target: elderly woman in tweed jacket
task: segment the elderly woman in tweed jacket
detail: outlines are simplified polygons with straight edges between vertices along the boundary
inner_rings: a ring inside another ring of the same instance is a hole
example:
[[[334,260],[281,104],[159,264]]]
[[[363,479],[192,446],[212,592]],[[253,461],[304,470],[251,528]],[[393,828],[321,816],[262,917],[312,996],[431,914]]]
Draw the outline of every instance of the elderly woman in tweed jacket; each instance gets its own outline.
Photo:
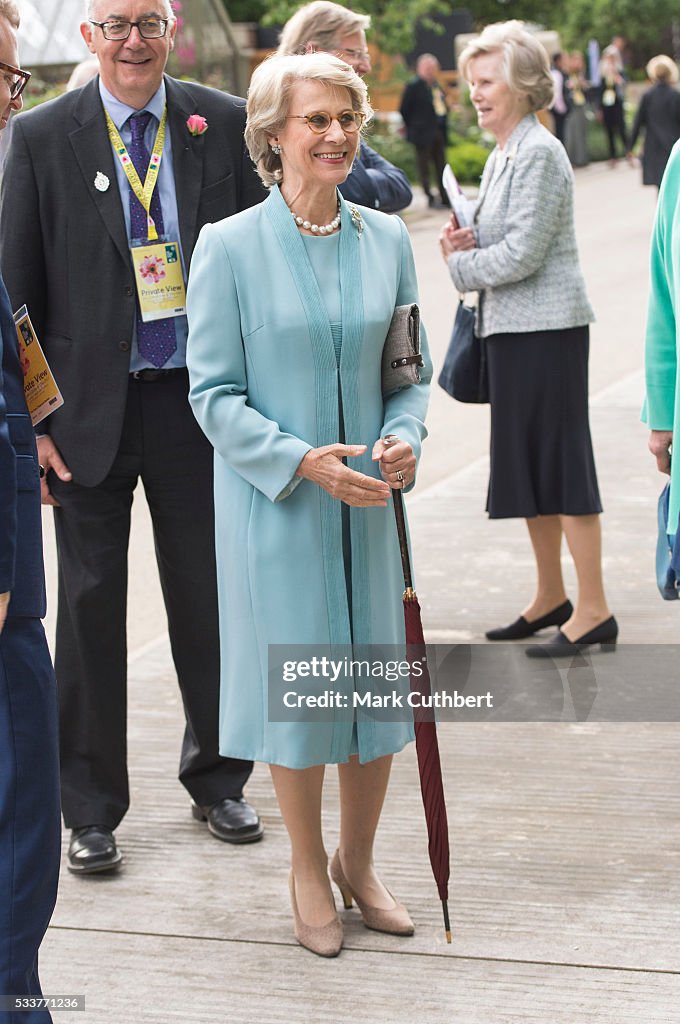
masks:
[[[494,135],[497,143],[485,167],[473,227],[460,228],[454,216],[441,232],[440,247],[458,292],[479,291],[477,334],[486,342],[491,410],[491,468],[487,508],[491,518],[525,517],[537,567],[537,589],[515,623],[488,631],[488,640],[524,639],[551,625],[560,627],[550,642],[527,648],[529,656],[566,656],[600,642],[603,650],[612,650],[619,630],[607,606],[601,573],[600,501],[588,420],[587,371],[590,322],[594,319],[579,265],[573,218],[573,176],[564,147],[539,123],[535,112],[550,105],[553,87],[547,54],[539,42],[515,21],[489,26],[460,56],[460,69],[468,81],[480,126]],[[567,598],[561,569],[561,546],[564,533],[576,568],[578,591],[575,607]]]

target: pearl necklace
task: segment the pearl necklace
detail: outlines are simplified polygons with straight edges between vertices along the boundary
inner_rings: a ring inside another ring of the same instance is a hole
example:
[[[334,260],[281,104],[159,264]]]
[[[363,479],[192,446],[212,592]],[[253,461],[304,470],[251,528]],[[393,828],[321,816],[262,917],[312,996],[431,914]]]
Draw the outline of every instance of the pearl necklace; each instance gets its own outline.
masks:
[[[320,225],[314,224],[293,212],[291,214],[295,222],[298,227],[312,232],[313,234],[324,235],[331,234],[340,226],[341,218],[341,213],[340,200],[338,200],[336,217],[327,225]]]

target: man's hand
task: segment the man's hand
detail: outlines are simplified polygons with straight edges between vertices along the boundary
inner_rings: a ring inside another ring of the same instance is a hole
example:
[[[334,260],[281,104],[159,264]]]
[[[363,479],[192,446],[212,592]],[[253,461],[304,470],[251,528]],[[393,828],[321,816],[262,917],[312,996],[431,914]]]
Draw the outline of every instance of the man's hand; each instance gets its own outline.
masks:
[[[9,591],[4,593],[0,593],[0,633],[2,633],[6,618],[7,611],[11,595]]]
[[[671,448],[674,434],[670,431],[651,430],[648,445],[650,451],[656,459],[658,470],[663,473],[670,474],[671,457]]]
[[[47,474],[49,470],[54,471],[59,479],[66,482],[71,481],[72,475],[62,458],[59,451],[49,435],[44,435],[37,438],[38,460],[44,471],[44,475],[41,480],[41,502],[46,505],[59,506],[59,502],[52,496],[47,481]]]
[[[359,456],[366,451],[366,445],[346,445],[339,443],[309,450],[298,467],[297,475],[315,482],[335,498],[351,506],[360,507],[385,507],[391,490],[384,482],[351,469],[342,463],[342,459]]]

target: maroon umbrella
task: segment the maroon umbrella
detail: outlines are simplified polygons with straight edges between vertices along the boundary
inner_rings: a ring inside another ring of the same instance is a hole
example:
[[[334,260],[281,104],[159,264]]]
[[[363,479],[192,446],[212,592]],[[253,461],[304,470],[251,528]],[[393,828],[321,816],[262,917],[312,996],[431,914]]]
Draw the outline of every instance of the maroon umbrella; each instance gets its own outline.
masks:
[[[448,886],[450,870],[448,826],[436,725],[432,708],[421,706],[428,701],[419,700],[420,707],[414,707],[415,738],[422,797],[427,825],[429,857],[442,904],[447,942],[451,943],[451,932],[448,909]],[[410,691],[427,697],[431,693],[420,607],[412,583],[411,569],[401,489],[392,490],[405,587],[403,596],[406,640],[410,665],[419,660],[425,671],[420,675],[410,674]]]

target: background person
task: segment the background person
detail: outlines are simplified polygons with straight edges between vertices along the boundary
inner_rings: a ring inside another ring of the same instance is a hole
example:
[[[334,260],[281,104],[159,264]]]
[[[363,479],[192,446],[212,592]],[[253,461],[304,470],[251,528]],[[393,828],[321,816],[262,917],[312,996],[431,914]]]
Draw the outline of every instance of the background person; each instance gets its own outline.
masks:
[[[219,758],[216,727],[219,683],[219,649],[213,525],[212,452],[190,411],[185,353],[187,329],[185,316],[143,323],[138,309],[130,248],[132,239],[147,239],[147,216],[114,152],[105,116],[109,113],[143,180],[167,104],[167,127],[151,213],[162,235],[179,242],[186,270],[200,226],[258,202],[264,194],[243,148],[244,103],[212,89],[163,77],[177,26],[167,1],[121,0],[112,16],[109,0],[93,0],[80,31],[101,65],[100,75],[84,86],[17,118],[4,176],[0,242],[8,289],[14,307],[26,303],[65,402],[46,422],[49,433],[38,439],[39,459],[49,472],[43,483],[43,502],[53,505],[60,573],[55,662],[60,696],[62,801],[65,824],[72,830],[67,866],[80,874],[116,869],[122,860],[113,834],[129,805],[126,747],[126,633],[127,553],[133,492],[141,477],[149,506],[172,651],[187,721],[178,775],[194,801],[194,814],[220,839],[239,843],[260,838],[263,829],[255,812],[241,797],[252,764]],[[197,113],[206,127],[202,135],[194,136],[187,121]],[[150,821],[150,838],[166,842],[166,831]]]
[[[550,110],[553,118],[554,132],[557,139],[564,144],[566,127],[571,107],[570,96],[566,66],[566,55],[560,52],[553,54],[551,71],[554,87],[554,95]]]
[[[670,57],[659,55],[651,59],[646,67],[647,75],[653,86],[642,96],[634,121],[630,143],[631,156],[641,132],[644,133],[642,160],[643,184],[660,187],[664,172],[674,144],[680,137],[680,95],[676,88],[679,78],[677,65]]]
[[[448,106],[445,94],[437,80],[440,69],[439,61],[432,54],[426,53],[419,56],[416,67],[416,77],[405,86],[399,109],[406,128],[406,138],[415,146],[419,178],[430,207],[449,206],[448,198],[442,183],[442,177],[446,161],[446,148],[448,140],[447,124]],[[430,191],[430,165],[434,165],[436,184],[440,200]]]
[[[547,56],[541,44],[516,21],[488,26],[460,55],[460,69],[469,84],[480,127],[494,135],[497,144],[485,166],[473,228],[459,228],[454,219],[442,230],[440,245],[454,284],[461,293],[480,289],[477,333],[486,340],[491,410],[491,465],[487,509],[491,518],[525,517],[536,561],[537,581],[535,596],[512,625],[487,632],[491,641],[525,638],[552,624],[562,628],[549,643],[527,649],[529,656],[566,656],[592,644],[615,645],[618,627],[606,604],[601,573],[600,502],[588,421],[588,325],[593,318],[579,265],[573,218],[573,176],[564,148],[539,122],[535,112],[550,104],[553,88]],[[563,532],[575,565],[578,585],[576,606],[567,600],[561,569],[561,545]]]
[[[15,325],[4,284],[0,277],[0,996],[42,997],[38,971],[38,951],[56,902],[60,849],[60,832],[56,684],[41,619],[46,612],[42,551],[39,468],[33,429],[25,401]],[[6,125],[11,113],[22,107],[21,90],[29,77],[19,70],[16,32],[19,26],[18,8],[11,0],[0,0],[0,125]],[[27,1024],[48,1024],[52,1019],[47,1009],[12,1010],[0,1008],[0,1022],[21,1021]]]
[[[625,80],[623,75],[620,51],[613,45],[609,45],[603,52],[600,64],[601,81],[597,90],[598,112],[607,134],[610,158],[609,162],[611,167],[615,167],[617,162],[617,138],[621,140],[624,155],[629,154],[630,147],[625,122],[624,98],[625,90]]]
[[[371,71],[371,61],[365,34],[370,26],[370,17],[350,10],[329,0],[315,0],[296,11],[283,28],[278,51],[278,55],[289,55],[320,50],[333,53],[348,64],[362,77]],[[389,213],[397,212],[409,206],[412,200],[412,192],[409,180],[404,171],[387,161],[362,139],[357,156],[348,177],[340,186],[340,193],[349,201]]]
[[[425,339],[421,382],[382,399],[381,354],[395,306],[418,299],[409,237],[402,220],[348,205],[336,190],[348,174],[359,145],[359,124],[370,112],[364,82],[343,62],[327,54],[273,57],[256,68],[249,91],[246,139],[251,156],[271,194],[264,205],[203,229],[193,261],[188,300],[190,330],[188,350],[192,406],[215,451],[216,514],[221,637],[223,649],[220,741],[223,754],[268,762],[293,853],[290,890],[298,942],[321,956],[338,954],[343,938],[331,891],[321,824],[321,801],[325,764],[339,764],[341,816],[339,845],[330,872],[348,899],[351,891],[368,927],[395,934],[411,934],[414,928],[407,912],[386,890],[373,868],[373,842],[390,773],[391,757],[413,737],[411,723],[352,720],[351,710],[326,721],[277,721],[268,712],[267,651],[270,644],[404,643],[400,553],[389,502],[390,488],[413,484],[421,445],[431,372]],[[400,439],[389,447],[381,440],[388,434]]]
[[[585,62],[582,52],[577,50],[567,55],[568,79],[568,85],[570,100],[570,111],[565,128],[565,145],[572,167],[583,167],[589,163],[587,136],[588,119],[587,114],[587,95],[591,86],[586,77]]]

